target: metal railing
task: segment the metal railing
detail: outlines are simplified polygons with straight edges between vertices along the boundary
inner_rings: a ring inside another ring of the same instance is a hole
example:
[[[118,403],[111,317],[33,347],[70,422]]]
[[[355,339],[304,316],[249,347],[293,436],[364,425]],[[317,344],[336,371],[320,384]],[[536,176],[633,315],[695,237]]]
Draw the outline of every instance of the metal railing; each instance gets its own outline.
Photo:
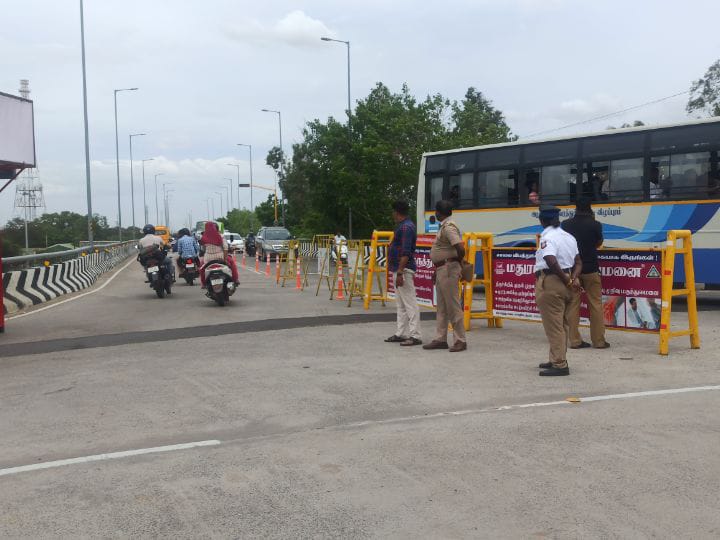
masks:
[[[136,244],[137,240],[122,242],[95,242],[93,247],[88,245],[74,249],[62,251],[33,254],[2,258],[2,268],[3,272],[7,272],[31,268],[34,266],[47,266],[69,260],[95,252],[99,252],[111,248],[120,248]]]

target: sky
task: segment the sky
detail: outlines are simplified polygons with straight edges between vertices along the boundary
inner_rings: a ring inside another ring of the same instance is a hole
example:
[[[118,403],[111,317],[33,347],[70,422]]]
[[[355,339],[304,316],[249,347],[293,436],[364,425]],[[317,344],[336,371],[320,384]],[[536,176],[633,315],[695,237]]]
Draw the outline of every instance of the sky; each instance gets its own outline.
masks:
[[[404,82],[417,97],[438,93],[459,101],[470,85],[482,91],[504,114],[514,134],[526,137],[682,92],[720,56],[719,3],[715,0],[447,0],[264,0],[85,0],[85,28],[93,211],[107,216],[113,226],[118,221],[113,89],[139,87],[138,91],[118,93],[121,214],[124,227],[133,223],[128,134],[147,133],[133,139],[135,224],[144,224],[141,159],[153,159],[145,164],[146,198],[151,223],[156,221],[155,174],[159,185],[158,212],[163,216],[162,183],[169,191],[171,227],[206,218],[210,199],[217,215],[226,210],[228,186],[250,181],[249,150],[236,144],[252,144],[254,183],[273,187],[275,174],[264,162],[269,149],[279,143],[278,116],[260,109],[281,110],[284,151],[300,140],[305,122],[345,115],[347,84],[345,44],[322,42],[320,36],[351,41],[351,91],[353,100],[363,98],[378,81],[398,92]],[[0,37],[0,92],[17,94],[20,79],[28,79],[35,106],[37,173],[44,189],[46,211],[86,211],[79,11],[78,0],[2,0],[3,28]],[[630,112],[549,133],[548,137],[590,132],[639,119],[650,125],[686,121],[686,94]],[[0,224],[15,216],[13,187],[0,194]],[[239,206],[250,207],[249,189],[241,188]],[[270,191],[254,189],[253,203],[264,200]],[[236,188],[231,205],[238,206]]]

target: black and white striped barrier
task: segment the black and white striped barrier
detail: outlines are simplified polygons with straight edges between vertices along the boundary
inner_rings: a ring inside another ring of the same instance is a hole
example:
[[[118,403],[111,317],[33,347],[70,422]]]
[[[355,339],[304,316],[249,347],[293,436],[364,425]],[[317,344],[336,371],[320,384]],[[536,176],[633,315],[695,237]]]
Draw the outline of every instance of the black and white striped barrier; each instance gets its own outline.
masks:
[[[11,314],[29,306],[40,304],[69,293],[76,292],[89,287],[96,281],[99,276],[127,258],[136,249],[131,245],[127,244],[121,246],[105,248],[71,260],[51,265],[3,273],[2,278],[3,286],[4,314]]]
[[[385,266],[387,257],[386,250],[386,246],[377,246],[376,255],[376,265],[381,266]],[[370,260],[371,246],[366,245],[364,251],[363,257],[364,265],[368,265]]]

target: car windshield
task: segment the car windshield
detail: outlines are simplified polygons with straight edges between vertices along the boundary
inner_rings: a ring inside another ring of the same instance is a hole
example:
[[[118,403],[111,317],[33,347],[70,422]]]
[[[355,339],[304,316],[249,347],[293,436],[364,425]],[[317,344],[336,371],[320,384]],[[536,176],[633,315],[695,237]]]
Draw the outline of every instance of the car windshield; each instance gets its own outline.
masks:
[[[286,240],[290,239],[290,233],[285,229],[270,229],[265,232],[265,239],[270,240]]]

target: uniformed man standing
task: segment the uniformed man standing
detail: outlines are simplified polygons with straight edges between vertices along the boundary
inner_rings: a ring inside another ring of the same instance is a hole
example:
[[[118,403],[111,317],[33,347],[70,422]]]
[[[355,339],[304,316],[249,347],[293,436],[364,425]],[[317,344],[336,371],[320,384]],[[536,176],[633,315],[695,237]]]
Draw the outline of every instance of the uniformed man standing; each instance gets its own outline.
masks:
[[[435,273],[433,277],[436,288],[437,303],[436,308],[437,327],[436,336],[432,342],[423,346],[426,350],[441,349],[447,349],[451,352],[459,352],[467,349],[463,312],[460,302],[459,283],[461,276],[461,262],[465,256],[465,248],[461,233],[457,225],[450,219],[452,214],[452,202],[441,199],[436,205],[436,218],[440,225],[436,238],[432,246],[430,255],[435,268]],[[449,322],[452,326],[455,339],[454,345],[449,346],[447,341],[448,327]]]
[[[582,264],[575,238],[560,227],[558,208],[551,206],[541,206],[539,216],[543,231],[540,238],[540,244],[536,254],[535,272],[536,284],[536,302],[539,309],[543,325],[549,344],[549,362],[539,364],[541,376],[559,376],[570,375],[566,357],[568,335],[566,330],[574,296],[579,294],[580,287],[578,277],[582,270]]]

